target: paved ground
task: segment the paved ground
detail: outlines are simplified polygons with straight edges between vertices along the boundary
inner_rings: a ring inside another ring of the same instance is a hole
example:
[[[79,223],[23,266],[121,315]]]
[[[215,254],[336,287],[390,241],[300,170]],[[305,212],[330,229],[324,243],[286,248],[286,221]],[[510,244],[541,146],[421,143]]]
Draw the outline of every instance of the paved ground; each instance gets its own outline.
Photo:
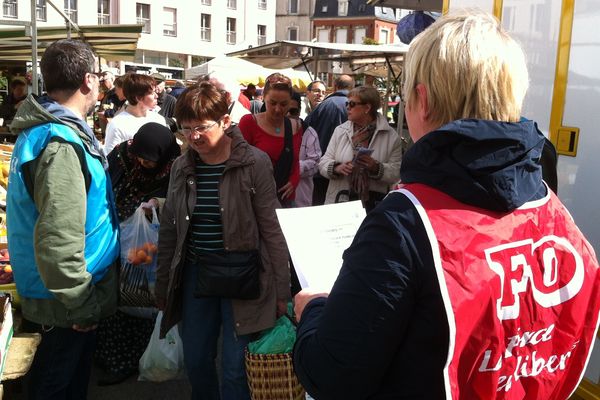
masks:
[[[190,398],[191,392],[189,384],[186,380],[170,381],[161,383],[143,382],[137,381],[137,376],[133,377],[122,383],[117,385],[100,387],[96,385],[98,371],[94,369],[90,382],[88,396],[88,400],[182,400],[186,400]],[[10,400],[26,400],[26,388],[24,382],[15,382],[5,386],[5,399]]]

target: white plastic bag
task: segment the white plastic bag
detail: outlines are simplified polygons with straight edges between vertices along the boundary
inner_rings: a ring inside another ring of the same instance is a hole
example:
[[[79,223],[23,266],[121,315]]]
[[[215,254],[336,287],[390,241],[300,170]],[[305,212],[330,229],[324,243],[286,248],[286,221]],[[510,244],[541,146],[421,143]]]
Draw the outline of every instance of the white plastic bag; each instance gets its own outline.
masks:
[[[136,210],[133,215],[120,224],[121,265],[120,276],[120,302],[121,306],[138,307],[153,307],[155,303],[154,294],[154,288],[156,279],[158,232],[160,227],[156,210],[152,207],[152,222],[147,219],[144,208],[140,206]]]
[[[163,381],[182,378],[184,373],[183,352],[183,348],[177,327],[176,325],[168,331],[164,339],[159,339],[160,327],[163,314],[160,310],[156,319],[154,329],[147,347],[139,361],[139,376],[138,380],[143,381],[163,382]]]

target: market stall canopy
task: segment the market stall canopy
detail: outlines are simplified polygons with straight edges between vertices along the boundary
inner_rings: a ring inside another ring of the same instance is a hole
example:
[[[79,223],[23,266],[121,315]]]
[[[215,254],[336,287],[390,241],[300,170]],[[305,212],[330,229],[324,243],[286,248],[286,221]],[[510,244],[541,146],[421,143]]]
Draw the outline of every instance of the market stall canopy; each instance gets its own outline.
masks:
[[[384,6],[388,7],[424,11],[429,11],[442,12],[443,4],[443,0],[367,0],[367,4],[373,6]]]
[[[238,57],[230,57],[222,55],[200,65],[185,70],[185,78],[189,80],[194,79],[202,75],[229,76],[235,78],[239,84],[246,85],[252,83],[258,86],[264,86],[264,82],[266,77],[275,72],[281,73],[289,77],[297,90],[303,91],[307,85],[311,82],[310,76],[307,72],[294,70],[290,68],[279,70],[270,69]]]
[[[107,25],[79,26],[79,31],[71,30],[71,39],[81,39],[90,44],[98,56],[110,61],[133,61],[143,25],[137,24],[135,25]],[[13,61],[32,61],[32,38],[25,33],[27,28],[0,29],[0,61],[8,60]],[[47,46],[56,40],[68,38],[68,29],[64,27],[37,27],[38,57],[41,57]]]
[[[373,65],[388,65],[392,63],[401,62],[409,47],[405,45],[389,45],[385,44],[373,45],[338,43],[305,42],[300,41],[277,41],[272,43],[229,53],[228,56],[239,57],[268,68],[280,69],[285,68],[293,68],[317,61],[327,61],[346,62],[357,73],[366,71],[360,70]]]

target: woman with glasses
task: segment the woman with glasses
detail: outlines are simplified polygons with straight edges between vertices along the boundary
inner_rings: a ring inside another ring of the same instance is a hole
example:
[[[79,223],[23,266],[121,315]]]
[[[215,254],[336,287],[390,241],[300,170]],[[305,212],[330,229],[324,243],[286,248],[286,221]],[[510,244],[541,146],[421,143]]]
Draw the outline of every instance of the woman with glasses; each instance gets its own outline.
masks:
[[[153,78],[147,75],[130,73],[125,75],[123,82],[123,92],[127,101],[125,108],[120,111],[109,123],[106,129],[106,133],[104,145],[104,151],[107,156],[116,146],[125,141],[132,139],[141,126],[150,122],[155,122],[167,126],[165,118],[152,110],[157,106],[157,95],[155,91],[155,82]]]
[[[389,125],[385,117],[377,111],[381,105],[381,97],[374,87],[362,86],[349,91],[347,104],[348,120],[336,128],[326,150],[319,163],[320,174],[329,179],[325,204],[351,200],[361,200],[368,213],[377,203],[383,199],[392,185],[398,182],[400,176],[401,144],[399,136]]]
[[[157,306],[164,311],[161,330],[163,336],[171,327],[180,322],[186,370],[192,387],[192,399],[250,399],[244,364],[244,349],[255,333],[273,326],[277,317],[286,313],[286,305],[291,296],[287,248],[276,217],[277,198],[269,156],[246,142],[237,126],[233,126],[228,111],[228,94],[207,82],[201,82],[190,87],[179,96],[175,110],[175,116],[189,148],[173,165],[167,198],[161,212],[156,289]],[[217,342],[222,329],[222,381],[219,389],[215,365]]]
[[[275,73],[266,78],[263,94],[266,111],[261,113],[245,115],[240,121],[238,126],[248,143],[262,150],[269,155],[273,165],[278,197],[282,206],[289,207],[294,206],[295,191],[300,179],[299,168],[299,155],[302,136],[302,126],[297,120],[286,118],[291,103],[293,91],[291,81],[288,77],[278,73]]]

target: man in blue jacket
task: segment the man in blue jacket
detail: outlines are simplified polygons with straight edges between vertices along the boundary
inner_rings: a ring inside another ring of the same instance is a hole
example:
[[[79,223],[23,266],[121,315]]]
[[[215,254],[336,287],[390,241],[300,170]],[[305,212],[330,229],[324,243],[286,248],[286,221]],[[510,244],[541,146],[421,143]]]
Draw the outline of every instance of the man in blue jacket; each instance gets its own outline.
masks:
[[[334,80],[334,92],[327,96],[306,118],[305,124],[313,128],[318,133],[320,147],[324,155],[330,140],[336,127],[347,121],[347,110],[346,105],[348,93],[354,86],[354,81],[352,77],[348,75],[341,75]],[[313,178],[314,184],[312,205],[324,205],[329,180],[317,173]]]
[[[300,318],[294,352],[295,371],[304,387],[315,399],[566,399],[574,391],[582,377],[596,334],[600,304],[600,270],[593,250],[559,200],[543,181],[540,160],[545,139],[533,121],[520,121],[521,106],[529,83],[524,53],[493,16],[475,11],[443,17],[414,39],[406,58],[404,88],[408,128],[415,143],[405,154],[401,168],[402,189],[388,195],[365,220],[343,257],[343,266],[330,293],[300,292],[295,298],[296,315]]]
[[[99,320],[115,312],[117,303],[117,278],[115,262],[119,254],[118,227],[110,182],[106,171],[107,163],[99,144],[86,121],[86,116],[95,106],[99,88],[99,78],[95,71],[95,57],[89,46],[80,40],[60,40],[47,47],[40,64],[48,96],[37,100],[28,95],[11,124],[12,131],[19,135],[11,161],[7,202],[8,240],[16,286],[21,298],[21,306],[25,326],[43,335],[30,372],[29,399],[85,399],[95,345],[95,329]]]

